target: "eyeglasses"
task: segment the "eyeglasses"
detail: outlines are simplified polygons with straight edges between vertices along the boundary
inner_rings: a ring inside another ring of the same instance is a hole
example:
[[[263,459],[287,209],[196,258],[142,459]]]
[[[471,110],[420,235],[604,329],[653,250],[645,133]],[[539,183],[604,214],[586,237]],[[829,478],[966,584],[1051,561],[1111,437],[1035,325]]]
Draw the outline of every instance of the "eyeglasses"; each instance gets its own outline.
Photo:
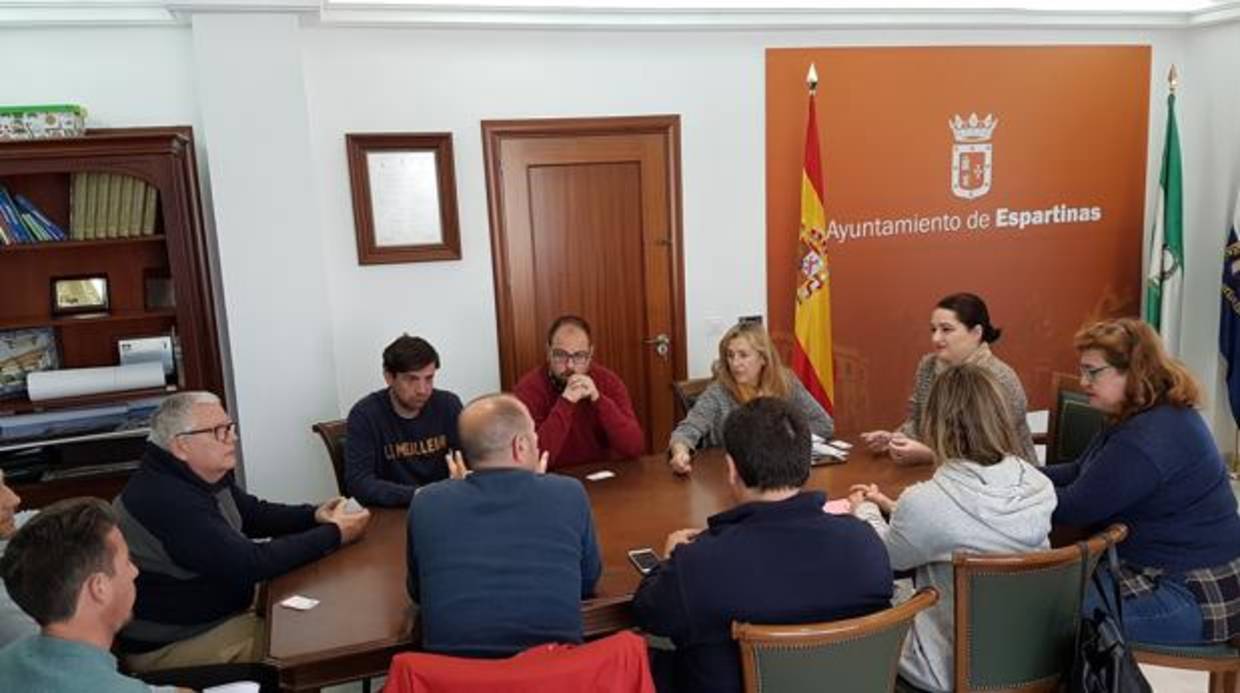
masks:
[[[570,361],[576,366],[583,366],[588,364],[592,356],[592,352],[588,350],[569,353],[560,349],[552,349],[550,353],[551,360],[556,363],[564,363]]]
[[[1091,383],[1095,382],[1101,373],[1109,369],[1113,369],[1114,367],[1108,364],[1108,365],[1093,367],[1082,365],[1079,368],[1080,377],[1085,380]]]
[[[181,432],[176,434],[177,437],[206,433],[210,432],[218,442],[224,443],[228,441],[230,435],[234,436],[239,435],[236,422],[229,422],[214,426],[197,429]]]

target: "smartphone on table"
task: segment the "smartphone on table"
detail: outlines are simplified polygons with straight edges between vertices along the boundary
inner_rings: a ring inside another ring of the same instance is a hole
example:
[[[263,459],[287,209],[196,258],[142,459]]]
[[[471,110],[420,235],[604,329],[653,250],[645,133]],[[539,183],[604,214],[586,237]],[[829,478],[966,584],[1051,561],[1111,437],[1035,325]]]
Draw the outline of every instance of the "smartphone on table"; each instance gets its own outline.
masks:
[[[628,557],[637,570],[644,575],[649,573],[661,562],[658,556],[651,548],[641,548],[628,551]]]

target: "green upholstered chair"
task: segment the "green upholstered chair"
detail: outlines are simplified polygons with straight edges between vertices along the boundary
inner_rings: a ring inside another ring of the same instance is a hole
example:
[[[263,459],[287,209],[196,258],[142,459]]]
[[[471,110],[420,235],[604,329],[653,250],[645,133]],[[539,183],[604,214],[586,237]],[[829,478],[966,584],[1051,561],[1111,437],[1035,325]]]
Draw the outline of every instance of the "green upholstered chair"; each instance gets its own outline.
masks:
[[[1107,546],[1122,541],[1128,530],[1118,524],[1087,540],[1088,565],[1083,566],[1080,549],[1075,545],[1047,551],[1024,554],[984,555],[957,552],[953,558],[954,575],[955,691],[961,693],[976,691],[1019,691],[1024,693],[1057,691],[1062,677],[1072,665],[1075,636],[1081,617],[1081,569],[1091,570]]]
[[[1052,390],[1054,394],[1054,404],[1048,424],[1046,460],[1047,464],[1073,461],[1083,452],[1093,438],[1105,426],[1105,414],[1088,404],[1088,395],[1081,389],[1079,376],[1056,372],[1052,377]]]
[[[334,420],[316,423],[312,425],[312,431],[319,435],[327,449],[330,458],[337,483],[339,494],[348,495],[345,489],[344,468],[345,445],[346,439],[346,420]]]
[[[939,594],[933,587],[921,589],[909,600],[900,605],[871,615],[839,621],[799,625],[759,625],[735,622],[731,630],[739,645],[745,689],[749,693],[783,693],[837,691],[843,693],[892,691],[903,642],[915,615],[939,601]]]
[[[1135,658],[1140,663],[1177,669],[1209,672],[1209,693],[1237,693],[1237,681],[1240,676],[1240,643],[1236,642],[1194,647],[1188,646],[1173,646],[1142,643],[1130,640],[1129,644]]]

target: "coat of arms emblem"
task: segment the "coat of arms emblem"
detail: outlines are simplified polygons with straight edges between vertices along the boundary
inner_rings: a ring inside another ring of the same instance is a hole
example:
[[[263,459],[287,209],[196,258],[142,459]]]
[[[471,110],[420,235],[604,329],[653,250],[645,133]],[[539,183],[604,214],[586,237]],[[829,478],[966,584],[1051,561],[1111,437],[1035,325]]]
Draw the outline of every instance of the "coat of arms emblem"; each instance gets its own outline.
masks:
[[[990,141],[994,128],[998,125],[998,119],[989,113],[984,119],[979,119],[976,113],[971,113],[967,120],[958,115],[948,121],[955,139],[952,150],[952,193],[958,197],[971,200],[983,196],[990,190],[992,179],[992,145]]]

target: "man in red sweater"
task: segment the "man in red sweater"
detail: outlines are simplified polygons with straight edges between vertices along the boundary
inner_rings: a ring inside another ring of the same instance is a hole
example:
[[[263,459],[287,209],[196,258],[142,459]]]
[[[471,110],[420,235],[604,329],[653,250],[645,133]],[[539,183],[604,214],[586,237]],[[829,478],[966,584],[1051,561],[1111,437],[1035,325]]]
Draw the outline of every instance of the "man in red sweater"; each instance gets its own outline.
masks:
[[[549,453],[549,469],[582,463],[640,456],[644,451],[644,436],[633,410],[627,388],[615,373],[591,361],[593,354],[590,328],[585,319],[567,314],[556,319],[548,331],[548,366],[538,367],[525,374],[516,385],[514,393],[528,408],[536,424],[540,447]]]

